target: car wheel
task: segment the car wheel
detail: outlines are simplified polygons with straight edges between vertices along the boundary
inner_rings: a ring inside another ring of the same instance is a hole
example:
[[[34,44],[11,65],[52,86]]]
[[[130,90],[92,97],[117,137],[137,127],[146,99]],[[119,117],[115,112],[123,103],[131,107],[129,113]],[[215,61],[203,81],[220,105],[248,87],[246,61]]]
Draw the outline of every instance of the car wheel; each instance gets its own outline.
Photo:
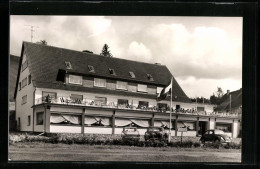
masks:
[[[220,139],[219,141],[218,139],[214,141],[217,145],[218,144],[220,143]]]
[[[202,139],[199,141],[203,144],[205,144],[205,140],[203,139]]]

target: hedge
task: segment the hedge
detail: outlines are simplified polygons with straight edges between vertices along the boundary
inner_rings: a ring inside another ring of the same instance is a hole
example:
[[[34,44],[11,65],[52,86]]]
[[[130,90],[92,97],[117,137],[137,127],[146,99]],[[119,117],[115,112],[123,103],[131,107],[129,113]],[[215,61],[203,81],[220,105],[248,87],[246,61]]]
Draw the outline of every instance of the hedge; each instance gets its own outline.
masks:
[[[199,142],[195,140],[190,140],[186,139],[186,140],[181,142],[173,139],[174,140],[170,143],[162,142],[157,140],[153,141],[142,141],[131,140],[123,141],[119,135],[100,135],[90,134],[86,135],[78,134],[53,134],[49,137],[24,134],[10,134],[9,139],[9,143],[12,144],[19,142],[41,142],[57,144],[57,143],[72,144],[78,144],[101,145],[116,145],[146,147],[164,147],[169,146],[167,147],[188,148],[192,148],[192,147],[196,148],[203,147],[210,148],[214,148],[237,149],[241,149],[241,142],[239,143],[234,143],[232,142],[227,144],[207,143],[203,145]]]

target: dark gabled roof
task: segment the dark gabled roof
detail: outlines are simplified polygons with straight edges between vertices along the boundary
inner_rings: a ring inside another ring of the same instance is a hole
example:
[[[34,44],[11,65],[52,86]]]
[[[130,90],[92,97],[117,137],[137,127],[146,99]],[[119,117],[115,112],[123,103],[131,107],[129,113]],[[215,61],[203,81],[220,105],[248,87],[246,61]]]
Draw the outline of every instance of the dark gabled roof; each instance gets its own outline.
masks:
[[[44,87],[47,83],[49,88],[54,88],[55,84],[57,84],[56,78],[59,70],[66,70],[65,61],[70,62],[73,68],[66,71],[69,73],[79,74],[87,76],[96,76],[106,78],[115,79],[146,84],[161,86],[162,87],[167,85],[171,79],[172,75],[168,69],[165,65],[160,65],[147,63],[128,60],[118,58],[114,58],[102,56],[90,53],[81,52],[67,49],[44,45],[27,42],[23,42],[22,50],[24,50],[26,54],[31,75],[34,86],[39,87]],[[173,77],[173,95],[177,95],[177,98],[187,98],[182,100],[190,101],[179,85]],[[88,64],[94,67],[95,73],[89,72]],[[147,78],[147,74],[151,74],[154,80],[155,81],[151,81]],[[109,72],[109,68],[115,70],[115,75],[111,75]],[[131,78],[129,71],[134,72],[136,78]]]
[[[9,101],[13,102],[14,101],[14,97],[13,97],[14,95],[16,83],[17,76],[19,64],[20,57],[12,55],[10,55],[9,60]]]
[[[231,94],[231,108],[237,108],[241,106],[242,106],[242,87],[241,89],[231,92],[228,94],[227,92],[221,99],[221,104],[216,107],[215,111],[225,111],[230,109],[230,96]]]

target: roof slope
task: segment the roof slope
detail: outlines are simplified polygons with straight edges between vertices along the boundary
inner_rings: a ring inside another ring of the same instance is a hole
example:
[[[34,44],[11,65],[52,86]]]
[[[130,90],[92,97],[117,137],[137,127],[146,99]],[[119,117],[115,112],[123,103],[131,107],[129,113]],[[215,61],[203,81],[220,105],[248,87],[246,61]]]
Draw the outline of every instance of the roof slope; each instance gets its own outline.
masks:
[[[61,83],[56,81],[57,74],[59,69],[66,70],[65,61],[71,61],[72,69],[67,71],[69,72],[89,76],[97,76],[105,78],[116,79],[146,84],[164,86],[168,84],[172,76],[172,75],[166,66],[162,65],[152,64],[128,60],[123,59],[106,57],[90,53],[86,53],[77,51],[38,44],[27,42],[23,42],[23,50],[25,50],[31,75],[32,75],[32,81],[36,87],[46,87],[46,85],[51,88],[55,88],[49,84],[54,84]],[[179,96],[179,98],[184,98],[181,100],[189,100],[175,79],[173,81],[173,95]],[[114,69],[117,76],[110,75],[108,70],[109,68]],[[88,65],[92,65],[95,69],[95,73],[89,72]],[[147,78],[147,74],[151,74],[154,80],[155,81],[151,81]],[[129,74],[130,71],[135,73],[136,78],[131,78]]]
[[[236,108],[242,106],[242,89],[240,89],[229,93],[228,95],[227,93],[222,97],[221,101],[222,100],[221,104],[217,106],[216,111],[222,111],[229,110],[230,108],[230,94],[231,96],[231,108]]]
[[[10,55],[9,60],[10,61],[9,64],[9,101],[13,102],[14,101],[14,97],[13,97],[14,95],[16,83],[17,76],[19,64],[20,57],[12,55]]]

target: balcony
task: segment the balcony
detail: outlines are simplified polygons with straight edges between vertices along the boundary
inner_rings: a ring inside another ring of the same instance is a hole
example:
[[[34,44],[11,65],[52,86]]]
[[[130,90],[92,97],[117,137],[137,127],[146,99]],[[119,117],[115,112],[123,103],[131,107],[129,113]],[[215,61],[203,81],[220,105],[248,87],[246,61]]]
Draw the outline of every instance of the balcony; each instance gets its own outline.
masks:
[[[106,103],[85,98],[81,99],[71,99],[70,97],[60,96],[56,98],[46,96],[48,97],[44,97],[36,99],[35,100],[35,105],[37,105],[45,103],[57,104],[66,105],[80,106],[95,107],[105,108],[122,109],[128,110],[145,111],[153,112],[170,113],[170,109],[169,107],[165,108],[160,108],[157,106],[150,106],[148,107],[140,105],[134,106],[136,105],[125,104],[118,105],[117,102],[109,102],[107,101]],[[224,117],[237,118],[242,115],[239,114],[241,113],[233,113],[225,112],[226,113],[199,111],[188,109],[180,109],[176,110],[176,109],[171,112],[175,114],[192,115],[207,116]]]

